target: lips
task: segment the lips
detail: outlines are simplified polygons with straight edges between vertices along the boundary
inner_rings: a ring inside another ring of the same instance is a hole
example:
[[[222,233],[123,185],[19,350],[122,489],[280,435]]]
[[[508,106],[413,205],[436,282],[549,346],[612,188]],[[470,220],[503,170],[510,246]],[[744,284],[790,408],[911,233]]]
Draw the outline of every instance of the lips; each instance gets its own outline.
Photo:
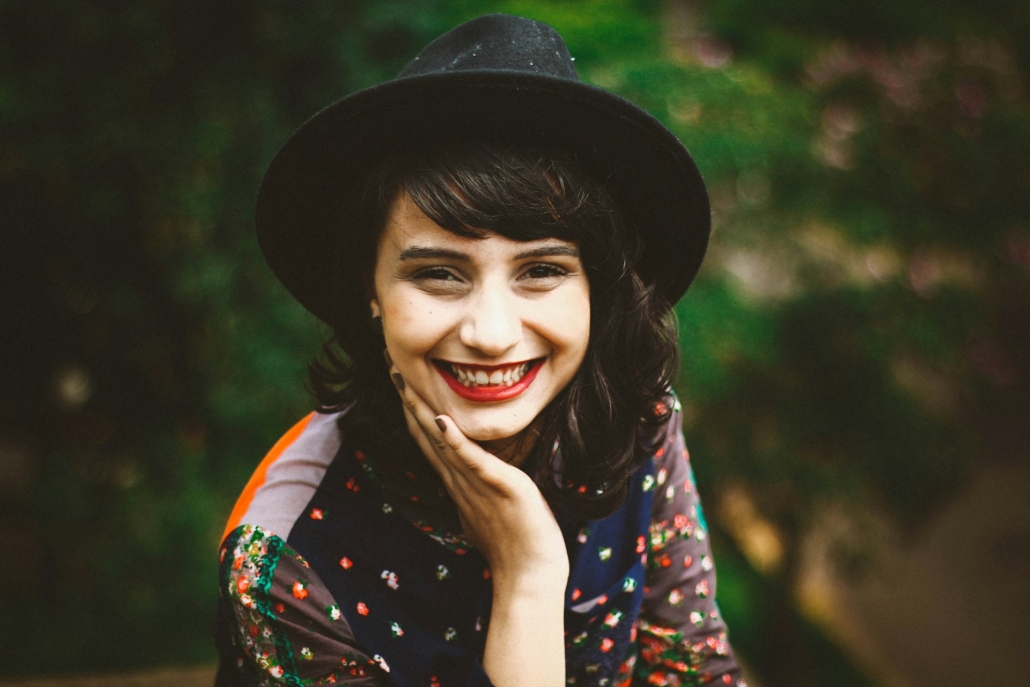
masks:
[[[506,400],[521,394],[532,383],[544,362],[543,358],[509,365],[493,366],[468,365],[439,360],[433,361],[438,372],[453,390],[464,398],[479,402],[486,402]]]

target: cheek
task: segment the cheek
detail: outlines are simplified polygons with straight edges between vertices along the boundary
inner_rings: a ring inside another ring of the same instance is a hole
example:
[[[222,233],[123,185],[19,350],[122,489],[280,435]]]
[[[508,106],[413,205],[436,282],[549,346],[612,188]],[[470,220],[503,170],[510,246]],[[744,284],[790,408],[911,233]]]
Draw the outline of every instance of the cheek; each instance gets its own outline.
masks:
[[[589,343],[591,314],[588,290],[584,289],[565,294],[562,299],[556,299],[540,308],[540,322],[544,324],[551,343],[566,365],[574,365],[577,369],[584,356]]]
[[[432,304],[419,303],[419,299],[410,297],[382,299],[381,304],[386,342],[395,361],[400,365],[403,360],[423,356],[435,346],[448,332],[447,316],[439,307]]]
[[[591,309],[588,289],[583,289],[575,294],[570,303],[566,304],[562,330],[566,332],[565,337],[569,349],[577,354],[581,359],[585,353],[589,342],[591,322]]]

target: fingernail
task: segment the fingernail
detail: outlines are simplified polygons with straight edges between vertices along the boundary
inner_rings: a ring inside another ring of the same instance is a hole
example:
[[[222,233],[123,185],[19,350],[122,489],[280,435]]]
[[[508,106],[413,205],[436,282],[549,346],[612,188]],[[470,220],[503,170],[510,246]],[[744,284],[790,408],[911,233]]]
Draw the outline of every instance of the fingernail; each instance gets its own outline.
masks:
[[[389,368],[393,366],[393,362],[388,350],[384,349],[384,357],[388,368]]]
[[[403,391],[405,388],[405,383],[402,376],[398,373],[392,373],[391,377],[395,385],[399,390]]]
[[[445,432],[446,430],[446,425],[442,419],[440,418],[442,417],[437,417],[436,416],[435,421],[441,432]]]

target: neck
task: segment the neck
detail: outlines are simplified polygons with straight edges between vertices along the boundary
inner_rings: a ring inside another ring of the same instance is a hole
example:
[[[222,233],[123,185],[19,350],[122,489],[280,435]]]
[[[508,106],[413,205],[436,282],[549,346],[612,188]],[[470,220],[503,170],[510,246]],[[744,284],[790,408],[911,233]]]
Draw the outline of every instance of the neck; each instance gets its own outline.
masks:
[[[516,467],[521,466],[535,445],[539,435],[539,417],[525,429],[517,434],[510,437],[491,440],[475,441],[480,447],[504,461]]]

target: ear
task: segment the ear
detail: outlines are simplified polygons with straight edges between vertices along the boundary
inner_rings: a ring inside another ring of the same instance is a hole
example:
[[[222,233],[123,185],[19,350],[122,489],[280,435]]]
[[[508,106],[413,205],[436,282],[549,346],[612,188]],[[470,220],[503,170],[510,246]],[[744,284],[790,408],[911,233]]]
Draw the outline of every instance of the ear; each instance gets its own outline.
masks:
[[[370,301],[371,317],[376,318],[381,317],[381,313],[377,297],[376,299],[374,296]]]

